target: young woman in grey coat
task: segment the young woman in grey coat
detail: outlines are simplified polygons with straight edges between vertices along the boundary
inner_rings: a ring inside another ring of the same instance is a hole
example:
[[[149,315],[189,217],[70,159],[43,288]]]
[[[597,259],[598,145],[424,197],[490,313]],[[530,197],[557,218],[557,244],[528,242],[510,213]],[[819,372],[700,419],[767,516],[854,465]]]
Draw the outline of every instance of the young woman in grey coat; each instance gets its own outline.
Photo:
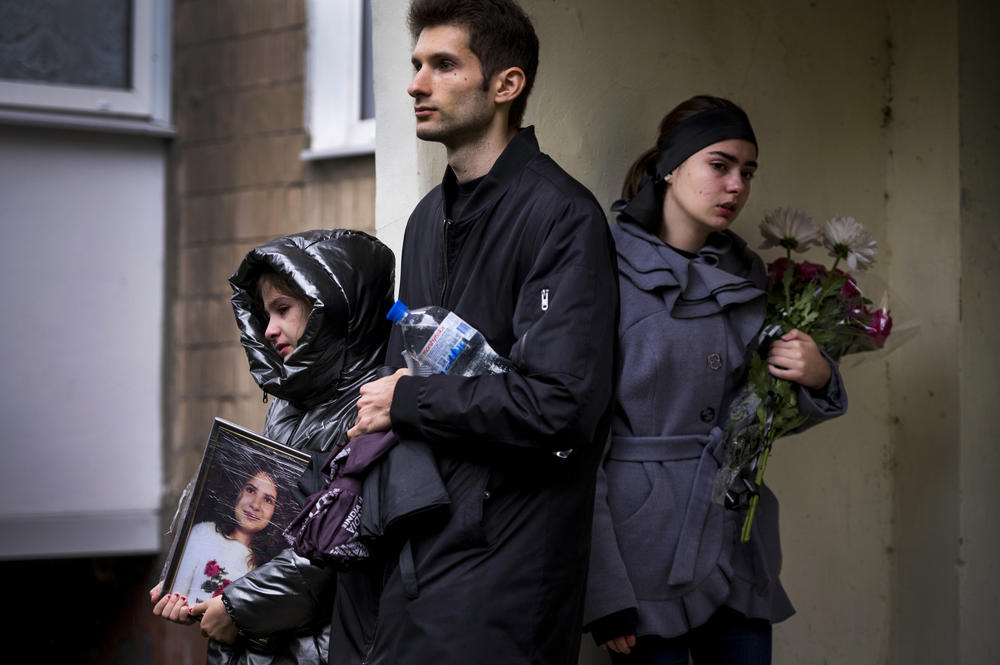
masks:
[[[771,623],[787,618],[794,611],[778,579],[781,564],[777,501],[768,488],[762,488],[749,544],[739,542],[745,510],[732,510],[711,501],[714,478],[724,454],[722,433],[728,404],[744,381],[766,310],[765,275],[762,261],[729,227],[747,200],[757,163],[757,141],[745,113],[728,100],[700,95],[681,104],[662,120],[657,144],[638,158],[627,176],[614,235],[618,254],[621,303],[617,353],[615,415],[609,444],[599,472],[585,623],[599,645],[607,646],[614,663],[693,663],[759,664],[771,662]],[[844,413],[847,398],[836,366],[803,332],[791,331],[772,343],[767,355],[770,373],[797,383],[799,404],[811,424]]]
[[[263,434],[279,442],[314,453],[321,460],[355,420],[359,386],[373,379],[383,362],[390,324],[385,316],[393,301],[395,257],[383,243],[360,231],[339,229],[310,231],[279,238],[250,251],[230,279],[233,308],[253,377],[271,401]],[[199,617],[203,634],[209,637],[207,662],[212,665],[318,665],[327,662],[330,618],[336,586],[334,569],[315,566],[289,548],[226,587],[219,597],[189,608],[183,600],[153,597],[158,615],[186,624]],[[250,638],[266,638],[266,645]]]

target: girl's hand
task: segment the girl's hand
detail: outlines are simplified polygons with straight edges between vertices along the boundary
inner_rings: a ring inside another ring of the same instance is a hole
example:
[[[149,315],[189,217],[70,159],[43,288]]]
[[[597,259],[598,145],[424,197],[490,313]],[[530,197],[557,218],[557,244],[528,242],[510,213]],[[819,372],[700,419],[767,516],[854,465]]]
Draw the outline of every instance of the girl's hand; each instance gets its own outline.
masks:
[[[636,641],[636,635],[626,635],[628,636],[617,637],[599,646],[605,647],[614,652],[627,655],[635,645]]]
[[[769,372],[776,377],[793,381],[813,390],[819,389],[826,385],[833,373],[828,361],[823,357],[813,339],[808,335],[798,330],[794,329],[773,342],[770,347],[767,359]]]
[[[162,591],[163,581],[159,581],[149,592],[150,598],[151,603],[155,605],[159,601]]]
[[[154,604],[153,610],[153,614],[173,622],[184,625],[188,625],[194,623],[195,619],[191,616],[186,597],[180,595],[175,593],[160,597],[162,586],[162,582],[149,591],[151,600]]]
[[[233,644],[238,636],[238,629],[226,610],[220,595],[206,601],[195,605],[191,610],[191,616],[196,617],[201,617],[201,631],[202,635],[222,643]]]

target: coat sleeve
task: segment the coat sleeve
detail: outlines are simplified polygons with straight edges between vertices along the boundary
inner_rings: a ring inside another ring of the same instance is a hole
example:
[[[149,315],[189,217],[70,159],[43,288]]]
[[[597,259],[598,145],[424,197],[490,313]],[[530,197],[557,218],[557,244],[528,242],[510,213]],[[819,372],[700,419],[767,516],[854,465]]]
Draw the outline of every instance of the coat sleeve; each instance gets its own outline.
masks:
[[[593,201],[576,199],[567,201],[561,215],[544,229],[531,265],[516,295],[512,326],[516,339],[509,355],[518,369],[507,374],[470,377],[438,375],[427,377],[403,377],[397,383],[391,409],[393,428],[403,437],[419,438],[432,443],[489,443],[559,452],[592,442],[611,397],[613,351],[617,311],[617,277],[613,243],[604,215]]]
[[[848,403],[846,390],[837,363],[826,353],[822,352],[829,363],[831,368],[831,377],[826,386],[817,390],[812,390],[798,384],[797,396],[799,409],[807,418],[806,422],[794,431],[798,433],[822,422],[844,414],[847,409]]]
[[[607,499],[608,483],[603,464],[611,443],[609,437],[597,474],[591,548],[584,616],[584,630],[594,632],[597,640],[597,625],[613,615],[621,616],[624,612],[633,617],[638,603],[619,548]],[[627,633],[620,635],[602,636],[600,643]]]
[[[328,621],[335,589],[335,573],[332,568],[315,566],[292,550],[287,549],[268,562],[256,568],[226,587],[224,593],[231,616],[240,630],[255,636],[269,636],[281,631],[302,629],[323,624]]]

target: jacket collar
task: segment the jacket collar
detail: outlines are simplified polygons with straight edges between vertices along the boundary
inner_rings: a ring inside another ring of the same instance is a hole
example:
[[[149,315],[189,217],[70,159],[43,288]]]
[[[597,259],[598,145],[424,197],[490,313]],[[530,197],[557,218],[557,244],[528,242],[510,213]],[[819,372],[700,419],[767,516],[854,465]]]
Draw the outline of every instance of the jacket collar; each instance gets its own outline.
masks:
[[[495,206],[529,161],[541,154],[535,134],[533,125],[519,130],[515,135],[478,186],[466,205],[461,218],[455,221],[460,223],[478,218],[485,212]],[[442,183],[442,196],[452,195],[457,187],[457,180],[453,171],[449,165],[446,169]]]

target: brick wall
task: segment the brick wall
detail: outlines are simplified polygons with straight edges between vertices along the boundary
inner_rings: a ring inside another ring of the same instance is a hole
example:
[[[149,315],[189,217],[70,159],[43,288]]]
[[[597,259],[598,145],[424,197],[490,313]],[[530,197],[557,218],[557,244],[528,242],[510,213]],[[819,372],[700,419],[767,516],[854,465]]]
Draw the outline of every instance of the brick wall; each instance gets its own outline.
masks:
[[[213,417],[219,416],[254,429],[262,428],[265,410],[262,393],[250,377],[231,309],[227,279],[248,249],[277,236],[313,228],[347,227],[374,232],[374,157],[367,156],[317,162],[300,161],[299,154],[308,144],[303,122],[306,19],[305,0],[174,0],[174,120],[179,133],[172,149],[168,243],[168,333],[165,473],[167,488],[163,513],[168,519],[181,489],[195,473]],[[174,662],[203,662],[205,646],[196,629],[169,626],[163,641]]]
[[[249,375],[228,300],[230,293],[226,280],[248,249],[280,235],[312,228],[347,227],[374,231],[374,158],[369,156],[317,162],[302,161],[298,155],[308,145],[303,120],[306,13],[304,0],[175,0],[174,110],[178,136],[173,149],[171,235],[172,244],[170,310],[171,339],[170,354],[168,485],[176,493],[194,472],[212,418],[217,415],[254,428],[263,425],[262,394]]]

